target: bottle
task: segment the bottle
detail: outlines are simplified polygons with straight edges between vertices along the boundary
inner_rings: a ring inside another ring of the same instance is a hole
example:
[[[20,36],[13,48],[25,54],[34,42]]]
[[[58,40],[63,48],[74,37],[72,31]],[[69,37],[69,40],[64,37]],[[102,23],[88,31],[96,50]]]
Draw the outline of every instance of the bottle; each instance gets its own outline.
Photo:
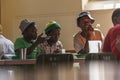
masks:
[[[21,48],[21,57],[20,55],[21,59],[22,60],[26,60],[26,52],[27,48]]]

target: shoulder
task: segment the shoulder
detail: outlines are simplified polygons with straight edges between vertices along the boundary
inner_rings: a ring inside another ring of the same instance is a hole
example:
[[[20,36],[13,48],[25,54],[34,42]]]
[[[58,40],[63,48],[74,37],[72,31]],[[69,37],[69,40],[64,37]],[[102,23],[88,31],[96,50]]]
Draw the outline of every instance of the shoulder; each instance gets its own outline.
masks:
[[[23,37],[20,37],[15,40],[23,40]]]
[[[95,27],[94,31],[99,32],[101,32],[101,30],[96,28]]]
[[[116,39],[117,36],[120,35],[120,24],[118,24],[114,26],[109,33],[110,34],[112,39]]]
[[[81,34],[80,30],[79,32],[73,35],[74,40],[75,39],[79,37],[81,37],[81,36],[80,32]]]
[[[96,27],[94,30],[95,34],[102,35],[103,35],[102,31],[100,29],[96,29]]]
[[[120,35],[120,24],[115,25],[111,30],[111,34],[112,33],[114,34],[112,35],[117,34],[119,33]]]
[[[18,44],[26,42],[25,41],[23,37],[19,38],[16,39],[14,44]]]
[[[7,39],[6,40],[7,45],[8,44],[12,44],[13,46],[13,42],[11,40]]]
[[[22,37],[18,38],[17,37],[16,41],[24,41],[24,38]]]
[[[1,35],[1,37],[2,37],[0,41],[4,42],[4,44],[13,44],[13,42],[9,39],[8,39],[5,37]]]
[[[114,31],[119,31],[120,29],[120,24],[115,25],[112,29],[113,31],[116,30]]]

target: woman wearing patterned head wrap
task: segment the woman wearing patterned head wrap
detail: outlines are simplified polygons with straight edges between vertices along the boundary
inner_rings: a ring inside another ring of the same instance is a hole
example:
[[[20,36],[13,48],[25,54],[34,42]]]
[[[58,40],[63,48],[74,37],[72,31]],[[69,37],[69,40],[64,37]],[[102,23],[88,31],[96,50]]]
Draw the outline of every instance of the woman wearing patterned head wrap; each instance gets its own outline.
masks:
[[[62,44],[59,40],[61,28],[60,24],[56,23],[58,22],[52,21],[53,22],[49,22],[47,25],[46,23],[45,33],[47,36],[48,38],[49,36],[49,39],[45,41],[43,41],[45,42],[40,44],[41,48],[41,53],[50,54],[58,53],[62,53],[62,49],[63,45]]]

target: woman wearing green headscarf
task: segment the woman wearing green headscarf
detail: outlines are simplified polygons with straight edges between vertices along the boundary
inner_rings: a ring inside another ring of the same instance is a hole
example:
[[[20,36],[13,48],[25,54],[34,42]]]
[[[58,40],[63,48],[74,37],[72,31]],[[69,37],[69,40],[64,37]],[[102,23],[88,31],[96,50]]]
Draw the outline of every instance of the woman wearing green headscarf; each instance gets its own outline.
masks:
[[[50,22],[46,24],[45,33],[47,36],[48,38],[49,36],[49,39],[40,44],[41,50],[41,52],[39,53],[46,54],[51,54],[58,53],[62,53],[62,50],[63,46],[61,42],[59,40],[61,28],[60,24],[59,24],[55,21],[51,21],[53,22]]]

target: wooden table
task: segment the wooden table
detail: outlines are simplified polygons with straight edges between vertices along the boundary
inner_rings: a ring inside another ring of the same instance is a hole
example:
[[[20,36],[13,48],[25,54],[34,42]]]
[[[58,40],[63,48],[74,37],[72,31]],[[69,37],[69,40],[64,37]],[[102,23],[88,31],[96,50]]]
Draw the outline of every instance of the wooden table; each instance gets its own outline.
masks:
[[[105,60],[109,59],[107,60],[113,59],[114,59],[114,58],[113,54],[109,53],[101,53],[97,54],[73,54],[74,58],[73,56],[74,60],[73,62],[75,63],[79,63],[77,62],[81,63],[85,63],[86,59],[90,60],[88,59],[93,60],[96,59],[94,60],[101,58],[103,59],[101,60]],[[22,65],[27,64],[25,65],[30,64],[36,64],[36,59],[31,59],[21,60],[17,59],[19,60],[0,60],[0,65]],[[56,58],[57,58],[57,57],[56,56]],[[59,57],[58,56],[58,58],[59,58]],[[108,57],[108,58],[107,59],[107,57]]]
[[[88,63],[82,63],[82,64],[75,62],[72,66],[64,65],[58,65],[54,64],[45,66],[46,65],[28,65],[30,64],[34,64],[35,60],[23,61],[17,60],[15,61],[2,61],[0,62],[6,64],[1,66],[0,67],[0,80],[119,80],[120,78],[120,66],[119,68],[120,64],[119,62],[100,61],[91,61]],[[27,65],[18,65],[18,63],[19,61],[19,64],[23,64],[23,63]],[[11,64],[15,64],[16,65],[11,65]]]
[[[36,64],[36,60],[34,59],[30,59],[32,60],[0,60],[0,65],[18,65],[31,64]]]
[[[40,65],[37,65],[35,59],[29,60],[1,60],[0,63],[0,80],[119,80],[120,78],[120,61],[111,61],[106,59],[106,58],[102,60],[88,60],[88,62],[85,61],[85,58],[74,58],[74,61],[72,65],[61,64],[57,63],[59,64]]]
[[[36,64],[36,59],[29,59],[27,60],[0,60],[0,65],[23,65],[32,64]],[[83,63],[85,62],[85,59],[84,58],[80,58],[78,59],[74,59],[74,62],[78,62]]]

